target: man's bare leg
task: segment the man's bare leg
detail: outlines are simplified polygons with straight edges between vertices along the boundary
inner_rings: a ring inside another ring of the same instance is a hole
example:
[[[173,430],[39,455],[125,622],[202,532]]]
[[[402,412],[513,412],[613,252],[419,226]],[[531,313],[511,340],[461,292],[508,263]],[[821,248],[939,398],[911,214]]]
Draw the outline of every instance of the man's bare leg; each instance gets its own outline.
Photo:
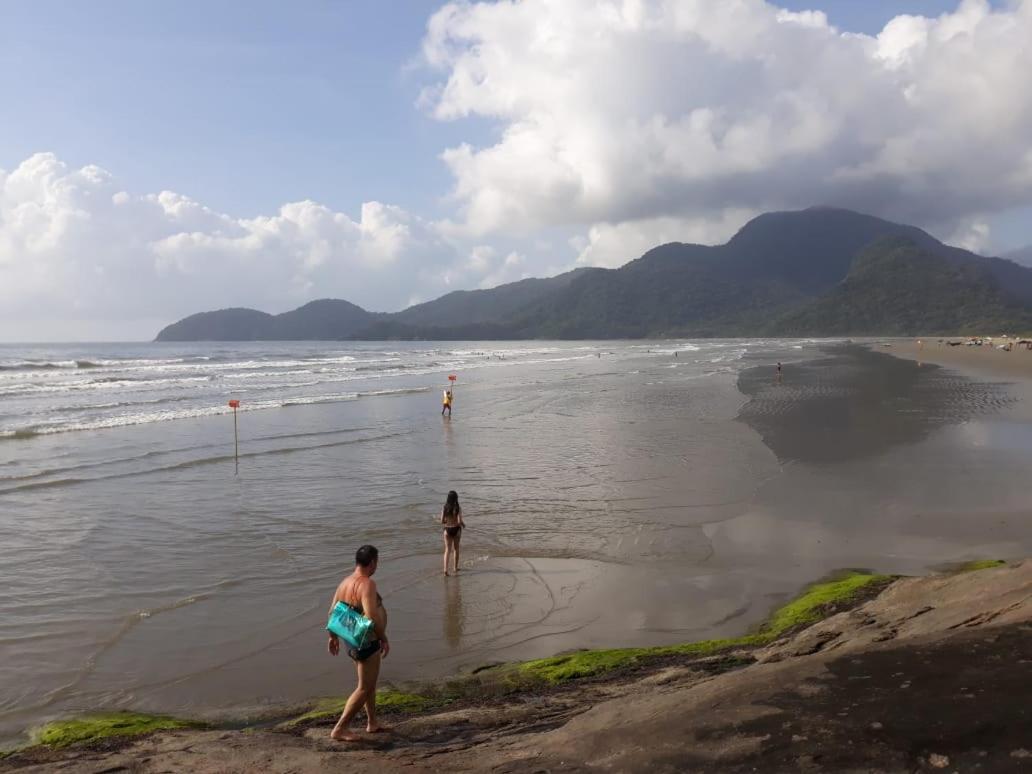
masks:
[[[348,731],[352,719],[363,706],[367,704],[370,695],[375,694],[376,681],[378,677],[381,654],[378,652],[362,662],[356,662],[356,669],[358,677],[358,685],[347,701],[341,716],[330,734],[331,739],[350,742],[361,741],[362,737]],[[369,668],[375,661],[375,668],[372,675],[372,681],[369,680]]]
[[[367,697],[360,685],[352,692],[338,721],[330,733],[331,740],[353,742],[361,740],[359,736],[348,731],[351,721],[359,708],[365,703]]]
[[[366,729],[368,733],[376,733],[390,730],[377,722],[376,709],[376,688],[381,662],[381,654],[377,653],[365,662],[366,684],[371,687],[368,692],[365,704],[367,715],[367,725]]]

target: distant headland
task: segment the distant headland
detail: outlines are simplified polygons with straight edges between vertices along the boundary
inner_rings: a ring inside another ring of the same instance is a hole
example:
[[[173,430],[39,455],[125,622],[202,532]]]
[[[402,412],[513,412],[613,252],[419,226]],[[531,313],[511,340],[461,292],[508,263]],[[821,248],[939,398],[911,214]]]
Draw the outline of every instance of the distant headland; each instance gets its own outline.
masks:
[[[1003,258],[986,257],[944,244],[921,229],[842,209],[819,207],[799,211],[767,213],[752,220],[726,243],[718,246],[672,243],[658,246],[618,269],[581,268],[548,279],[527,279],[485,290],[457,291],[395,313],[374,313],[343,300],[323,299],[278,316],[243,307],[193,314],[159,331],[156,341],[423,340],[598,339],[672,337],[925,335],[1032,331],[1032,269]]]

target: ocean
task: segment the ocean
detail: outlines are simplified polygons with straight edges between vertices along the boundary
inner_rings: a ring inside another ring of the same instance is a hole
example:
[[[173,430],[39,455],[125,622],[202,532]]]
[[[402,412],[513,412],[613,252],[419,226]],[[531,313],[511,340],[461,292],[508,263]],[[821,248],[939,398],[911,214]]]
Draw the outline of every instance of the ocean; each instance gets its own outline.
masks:
[[[1018,556],[1032,548],[1023,475],[1032,461],[1029,424],[1013,386],[981,382],[836,342],[809,340],[623,341],[619,342],[333,343],[0,345],[0,740],[10,740],[40,720],[83,709],[124,708],[216,717],[347,692],[354,678],[349,661],[325,653],[324,619],[333,592],[363,542],[381,549],[378,579],[389,612],[392,650],[382,676],[387,683],[432,679],[496,662],[545,656],[573,648],[672,643],[740,633],[810,581],[846,566],[915,573],[967,558]],[[467,522],[460,577],[442,578],[439,510],[449,489],[458,490]],[[456,375],[454,416],[440,416],[441,393]],[[239,460],[235,460],[232,400],[239,400]]]

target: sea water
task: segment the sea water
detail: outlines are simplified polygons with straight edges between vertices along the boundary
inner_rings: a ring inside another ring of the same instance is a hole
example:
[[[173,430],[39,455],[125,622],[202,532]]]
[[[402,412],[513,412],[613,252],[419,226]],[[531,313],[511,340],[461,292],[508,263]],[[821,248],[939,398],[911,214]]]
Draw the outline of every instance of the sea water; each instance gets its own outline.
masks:
[[[829,342],[773,340],[633,342],[116,344],[0,347],[0,737],[9,739],[41,719],[76,710],[119,707],[191,714],[240,711],[347,691],[354,677],[346,659],[325,653],[325,619],[332,593],[363,542],[381,549],[378,579],[389,612],[392,648],[383,679],[396,682],[448,675],[499,661],[550,655],[568,648],[667,643],[741,632],[810,580],[842,566],[914,571],[980,551],[1015,554],[1030,547],[1027,527],[1010,518],[1027,496],[1011,474],[1030,461],[1027,448],[993,457],[982,441],[1001,407],[985,404],[985,415],[938,416],[920,437],[894,435],[845,459],[788,459],[748,414],[763,399],[763,417],[789,411],[803,434],[832,416],[825,405],[809,424],[805,407],[815,396],[849,389],[849,368],[802,392],[791,383],[802,363],[822,362]],[[466,518],[460,577],[442,578],[439,510],[449,489],[458,490]],[[995,516],[990,527],[965,493],[980,487]],[[454,374],[454,416],[441,417],[441,394]],[[910,405],[879,399],[887,423]],[[235,461],[232,399],[239,400],[239,459]],[[847,418],[837,432],[858,434],[866,417]],[[941,491],[928,482],[941,473],[954,483]],[[774,378],[777,361],[785,363],[784,383]]]

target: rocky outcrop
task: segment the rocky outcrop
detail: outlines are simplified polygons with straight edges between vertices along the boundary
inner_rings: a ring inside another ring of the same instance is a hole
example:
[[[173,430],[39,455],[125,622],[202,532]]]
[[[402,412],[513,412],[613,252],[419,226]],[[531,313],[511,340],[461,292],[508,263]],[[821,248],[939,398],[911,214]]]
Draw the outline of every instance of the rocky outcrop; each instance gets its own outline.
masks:
[[[0,761],[0,770],[91,772],[107,771],[282,772],[487,771],[730,771],[992,771],[1030,771],[1032,760],[1032,561],[971,572],[896,581],[875,598],[758,649],[652,666],[648,669],[478,704],[473,702],[398,722],[392,735],[344,748],[328,741],[326,723],[293,733],[259,730],[162,732],[112,749],[39,750]]]

